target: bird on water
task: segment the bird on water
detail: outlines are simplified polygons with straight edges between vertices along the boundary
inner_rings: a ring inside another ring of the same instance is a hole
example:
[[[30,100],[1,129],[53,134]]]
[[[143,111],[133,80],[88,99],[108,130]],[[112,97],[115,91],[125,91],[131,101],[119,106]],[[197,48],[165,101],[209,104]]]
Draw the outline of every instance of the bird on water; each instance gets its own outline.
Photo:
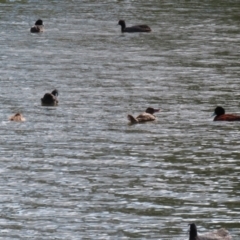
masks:
[[[213,120],[214,121],[240,121],[240,116],[233,114],[225,114],[225,111],[223,107],[219,106],[217,106],[214,111],[213,117],[214,116],[215,116]]]
[[[131,124],[142,123],[149,121],[154,121],[156,118],[153,114],[160,111],[160,109],[155,109],[151,107],[148,107],[145,112],[142,113],[136,117],[136,118],[131,115],[128,115],[128,120],[129,120]]]
[[[222,228],[219,229],[202,235],[198,235],[197,230],[197,228],[195,224],[196,223],[192,223],[188,225],[190,225],[189,236],[189,240],[231,240],[232,238],[228,231],[226,229]]]
[[[151,28],[147,25],[137,25],[129,27],[126,27],[126,24],[124,20],[119,20],[118,25],[122,26],[121,27],[121,31],[122,33],[127,32],[127,33],[142,32],[151,32]]]
[[[8,119],[11,121],[22,122],[26,120],[21,113],[20,114],[19,112],[15,114]]]
[[[41,97],[41,102],[42,106],[54,106],[58,105],[58,100],[57,98],[58,94],[59,94],[57,89],[54,90],[50,93],[46,93],[43,97],[42,99]]]
[[[41,19],[38,19],[35,23],[35,25],[34,26],[30,28],[30,32],[33,33],[39,33],[44,31],[44,27],[43,22]]]

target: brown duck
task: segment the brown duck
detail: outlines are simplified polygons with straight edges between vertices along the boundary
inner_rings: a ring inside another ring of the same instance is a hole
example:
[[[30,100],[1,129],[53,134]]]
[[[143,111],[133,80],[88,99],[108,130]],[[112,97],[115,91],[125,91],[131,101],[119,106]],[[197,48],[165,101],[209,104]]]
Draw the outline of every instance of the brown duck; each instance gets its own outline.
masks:
[[[224,108],[220,107],[222,106],[217,106],[214,111],[213,117],[214,116],[216,117],[212,120],[215,121],[240,121],[240,116],[233,114],[225,114],[225,112]]]
[[[14,121],[21,122],[26,120],[21,113],[17,112],[19,113],[17,113],[9,118],[10,121]]]
[[[160,109],[155,109],[150,107],[148,108],[147,108],[145,112],[142,113],[135,118],[132,115],[128,115],[128,120],[129,120],[131,124],[141,123],[149,121],[154,121],[156,118],[153,114],[160,111]]]

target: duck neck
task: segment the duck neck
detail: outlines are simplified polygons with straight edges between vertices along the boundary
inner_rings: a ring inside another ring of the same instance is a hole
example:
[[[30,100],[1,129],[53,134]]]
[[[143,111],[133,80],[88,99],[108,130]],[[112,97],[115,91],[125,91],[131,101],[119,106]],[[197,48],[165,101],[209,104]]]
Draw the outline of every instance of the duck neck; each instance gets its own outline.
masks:
[[[189,240],[197,240],[197,231],[194,229],[190,229],[189,238]]]
[[[121,25],[121,30],[123,33],[126,27],[126,25],[124,21]]]

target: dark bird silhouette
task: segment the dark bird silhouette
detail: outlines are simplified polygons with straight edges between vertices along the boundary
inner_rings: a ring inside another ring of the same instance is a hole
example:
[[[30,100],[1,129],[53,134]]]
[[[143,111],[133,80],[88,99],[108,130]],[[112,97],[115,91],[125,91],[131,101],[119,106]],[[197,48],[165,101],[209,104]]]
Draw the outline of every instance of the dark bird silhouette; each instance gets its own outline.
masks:
[[[41,100],[42,106],[54,106],[58,105],[58,101],[57,96],[58,96],[58,92],[56,89],[54,90],[50,93],[46,93]]]
[[[126,24],[124,20],[119,20],[118,25],[122,26],[121,27],[122,34],[124,32],[132,33],[137,32],[151,32],[151,28],[149,26],[145,25],[138,25],[130,27],[126,27]]]
[[[43,32],[44,31],[44,27],[43,22],[41,19],[38,19],[35,23],[35,25],[34,26],[30,28],[30,32],[32,33],[36,33]]]

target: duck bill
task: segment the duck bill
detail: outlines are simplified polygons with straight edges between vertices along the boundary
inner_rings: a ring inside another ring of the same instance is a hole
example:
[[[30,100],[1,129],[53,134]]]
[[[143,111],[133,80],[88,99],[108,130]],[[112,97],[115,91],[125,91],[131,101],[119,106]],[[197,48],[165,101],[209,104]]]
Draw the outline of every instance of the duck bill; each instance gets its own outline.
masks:
[[[154,113],[157,112],[161,111],[159,110],[161,109],[154,109]]]

